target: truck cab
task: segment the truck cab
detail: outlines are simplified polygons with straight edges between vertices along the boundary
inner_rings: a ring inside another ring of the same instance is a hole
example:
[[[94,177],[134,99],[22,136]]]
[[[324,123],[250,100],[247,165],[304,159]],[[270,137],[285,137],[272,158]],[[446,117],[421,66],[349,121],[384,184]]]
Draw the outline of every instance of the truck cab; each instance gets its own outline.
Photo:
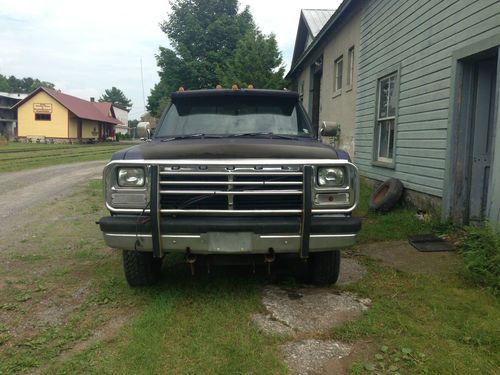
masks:
[[[351,215],[358,202],[359,186],[357,169],[347,154],[321,142],[301,104],[297,93],[288,91],[247,89],[231,90],[207,90],[179,91],[171,95],[171,102],[162,115],[153,138],[143,144],[115,153],[103,172],[105,204],[111,215],[100,219],[99,224],[108,246],[122,250],[125,276],[131,286],[150,285],[158,280],[163,257],[170,253],[183,253],[191,266],[202,256],[209,263],[221,258],[269,265],[279,256],[294,257],[306,261],[313,283],[333,283],[339,278],[340,250],[353,245],[361,226],[360,220]]]

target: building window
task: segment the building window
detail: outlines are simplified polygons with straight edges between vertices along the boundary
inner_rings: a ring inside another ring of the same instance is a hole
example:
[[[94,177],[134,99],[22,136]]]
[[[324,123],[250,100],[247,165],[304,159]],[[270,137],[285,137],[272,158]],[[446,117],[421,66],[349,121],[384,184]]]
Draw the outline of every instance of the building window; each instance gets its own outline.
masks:
[[[304,81],[300,81],[298,87],[299,98],[300,102],[303,102],[304,92]]]
[[[51,114],[35,113],[35,120],[38,121],[51,121]]]
[[[336,60],[334,66],[335,64],[334,70],[335,68],[335,74],[334,91],[336,92],[342,89],[343,71],[343,56],[341,56]]]
[[[354,73],[354,46],[348,50],[348,60],[347,73],[346,82],[347,86],[348,86],[352,85]]]
[[[393,164],[395,148],[395,133],[397,105],[396,101],[398,80],[398,73],[395,72],[378,80],[378,99],[376,119],[375,140],[376,144],[375,151],[375,161],[389,164]]]

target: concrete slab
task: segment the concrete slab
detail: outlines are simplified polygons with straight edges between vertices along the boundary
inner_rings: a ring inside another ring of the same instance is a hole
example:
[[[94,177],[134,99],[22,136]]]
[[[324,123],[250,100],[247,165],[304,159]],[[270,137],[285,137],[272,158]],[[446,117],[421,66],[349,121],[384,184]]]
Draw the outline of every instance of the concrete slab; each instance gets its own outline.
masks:
[[[369,299],[361,299],[350,293],[340,293],[331,289],[311,288],[284,288],[276,286],[269,286],[264,289],[262,302],[268,313],[254,316],[254,321],[261,330],[269,334],[288,335],[295,333],[328,333],[331,328],[356,319],[367,309],[371,302]]]
[[[343,343],[330,340],[324,340],[308,339],[295,342],[290,342],[282,346],[282,353],[290,371],[293,374],[317,374],[327,363],[338,360],[351,354],[352,347],[348,344]]]
[[[393,241],[389,242],[380,242],[372,243],[360,246],[356,249],[359,253],[382,262],[382,263],[395,268],[401,271],[410,273],[425,274],[454,273],[461,264],[461,260],[456,252],[419,252],[406,241]]]

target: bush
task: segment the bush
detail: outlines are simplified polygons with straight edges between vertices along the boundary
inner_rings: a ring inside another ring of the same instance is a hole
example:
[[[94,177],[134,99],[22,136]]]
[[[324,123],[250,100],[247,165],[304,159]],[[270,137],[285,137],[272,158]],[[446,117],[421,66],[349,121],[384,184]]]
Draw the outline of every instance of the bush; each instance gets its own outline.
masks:
[[[126,140],[130,140],[131,139],[131,135],[127,134],[116,133],[115,138],[116,136],[116,141]]]
[[[492,289],[495,295],[500,295],[500,234],[494,232],[490,227],[465,227],[464,234],[459,246],[459,250],[463,257],[468,276],[475,282],[488,287]]]

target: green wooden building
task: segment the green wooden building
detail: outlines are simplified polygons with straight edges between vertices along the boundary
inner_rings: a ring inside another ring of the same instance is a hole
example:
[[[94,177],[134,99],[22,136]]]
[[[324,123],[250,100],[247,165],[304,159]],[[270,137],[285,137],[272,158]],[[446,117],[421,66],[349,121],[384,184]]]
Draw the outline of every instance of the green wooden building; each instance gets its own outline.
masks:
[[[355,160],[363,176],[380,181],[393,177],[400,179],[409,192],[424,193],[423,200],[432,201],[442,208],[443,216],[465,224],[484,219],[500,223],[500,157],[499,92],[500,0],[372,0],[365,2],[360,25],[360,49],[358,65],[358,87],[356,103]]]

